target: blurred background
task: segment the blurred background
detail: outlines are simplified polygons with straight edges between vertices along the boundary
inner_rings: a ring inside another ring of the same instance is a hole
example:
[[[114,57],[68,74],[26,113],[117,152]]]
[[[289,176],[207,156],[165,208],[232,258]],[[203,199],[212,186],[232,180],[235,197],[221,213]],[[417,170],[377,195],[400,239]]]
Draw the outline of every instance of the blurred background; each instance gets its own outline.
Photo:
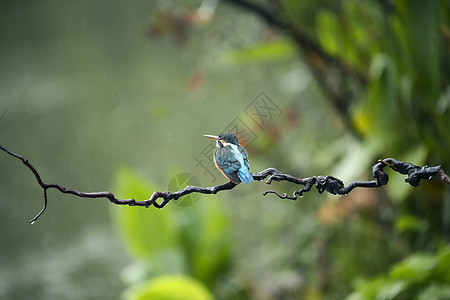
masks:
[[[0,1],[0,144],[28,158],[46,182],[84,191],[112,191],[119,197],[146,200],[153,191],[174,190],[190,185],[214,186],[227,181],[212,165],[213,143],[201,135],[234,131],[249,151],[251,170],[255,173],[271,166],[294,176],[333,175],[346,181],[371,179],[371,167],[379,158],[392,157],[419,165],[441,165],[448,174],[450,169],[450,1],[353,1],[229,0],[181,1]],[[49,191],[49,208],[33,226],[28,221],[42,208],[42,192],[29,170],[18,161],[2,152],[0,156],[0,299],[444,299],[450,299],[450,189],[434,179],[412,189],[398,173],[390,173],[389,185],[378,189],[357,189],[344,198],[318,194],[315,189],[296,201],[281,200],[272,195],[262,196],[266,188],[291,193],[300,187],[284,183],[256,182],[214,195],[190,195],[169,204],[163,209],[115,206],[104,199],[84,199]]]

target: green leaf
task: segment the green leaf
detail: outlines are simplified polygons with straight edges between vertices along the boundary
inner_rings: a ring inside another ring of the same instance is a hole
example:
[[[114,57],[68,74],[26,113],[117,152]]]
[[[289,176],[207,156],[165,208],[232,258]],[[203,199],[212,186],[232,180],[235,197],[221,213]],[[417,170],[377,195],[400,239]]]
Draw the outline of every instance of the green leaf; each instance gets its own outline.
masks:
[[[296,52],[295,48],[290,41],[286,40],[277,40],[254,45],[243,49],[237,50],[233,50],[226,53],[225,57],[225,61],[232,64],[255,63],[277,60],[280,60],[290,58],[294,56]]]
[[[378,300],[393,300],[400,296],[402,292],[404,292],[407,290],[408,286],[404,281],[397,281],[386,284],[382,287],[378,293],[375,299]]]
[[[419,1],[404,1],[395,1],[395,8],[398,12],[394,21],[394,27],[398,40],[402,42],[400,49],[404,51],[400,53],[402,59],[409,58],[405,62],[406,68],[411,68],[410,72],[421,86],[426,87],[429,96],[436,96],[439,88],[440,77],[439,79],[440,56],[438,44],[439,44],[439,1],[435,0],[430,0],[425,2]],[[430,97],[429,102],[436,97]]]
[[[188,277],[178,276],[162,276],[148,281],[141,285],[132,287],[125,292],[124,299],[129,300],[212,300],[213,298],[209,291],[199,282]]]
[[[116,221],[117,228],[127,247],[131,254],[138,258],[149,259],[162,252],[177,246],[177,233],[172,224],[172,220],[171,209],[159,210],[152,207],[146,208],[142,207],[114,206],[112,208],[113,216]],[[116,178],[115,188],[117,196],[121,198],[134,198],[137,200],[144,200],[149,198],[156,188],[151,186],[149,183],[129,169],[122,168],[117,171]]]
[[[444,282],[448,284],[450,284],[450,246],[443,248],[440,252],[439,252],[437,265],[433,273],[433,277],[435,280],[439,280],[440,282]]]
[[[418,282],[424,280],[429,275],[431,270],[435,267],[437,263],[437,259],[435,256],[427,254],[417,254],[412,256],[411,256],[402,262],[396,265],[390,273],[390,278],[398,280],[405,280]]]
[[[195,242],[196,254],[193,258],[193,271],[203,282],[210,282],[217,277],[220,272],[223,272],[224,267],[228,264],[230,257],[230,228],[229,219],[223,208],[222,201],[215,199],[217,200],[205,201],[202,213],[203,218],[201,228],[203,229]]]
[[[420,300],[445,300],[449,298],[450,292],[450,286],[448,285],[444,285],[432,284],[427,288],[420,293],[417,299]]]
[[[386,278],[374,278],[376,279],[368,280],[363,280],[361,279],[356,282],[356,291],[355,291],[346,298],[346,300],[370,300],[375,299],[376,296],[379,290],[383,287],[388,284],[388,282]]]
[[[335,15],[329,12],[323,11],[318,14],[317,19],[317,27],[318,37],[320,42],[327,51],[331,54],[337,54],[342,47],[342,43],[339,42],[343,40],[342,35],[340,29],[340,25]]]
[[[397,231],[402,232],[412,231],[419,232],[424,232],[428,227],[428,225],[426,221],[409,214],[407,215],[402,215],[396,220],[395,227]]]
[[[217,198],[198,202],[195,206],[187,208],[177,209],[177,218],[183,225],[180,229],[180,237],[183,248],[183,252],[187,255],[191,270],[193,276],[208,285],[213,285],[219,274],[224,272],[229,263],[230,255],[230,228],[229,219],[223,207],[221,199]]]
[[[355,283],[355,291],[346,298],[348,300],[370,300],[374,299],[378,300],[399,299],[417,299],[422,300],[426,299],[441,300],[448,299],[450,288],[450,247],[444,247],[438,254],[415,254],[402,261],[394,266],[388,276],[378,277],[371,280],[360,280]]]

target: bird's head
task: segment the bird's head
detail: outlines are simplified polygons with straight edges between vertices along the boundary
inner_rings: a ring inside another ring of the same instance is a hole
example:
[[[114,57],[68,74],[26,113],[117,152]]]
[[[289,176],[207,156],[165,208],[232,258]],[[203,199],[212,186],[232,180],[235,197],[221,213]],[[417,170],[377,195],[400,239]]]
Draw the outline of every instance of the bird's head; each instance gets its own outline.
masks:
[[[237,138],[234,134],[227,132],[225,133],[223,133],[218,136],[210,135],[204,135],[204,137],[205,137],[216,140],[217,142],[222,144],[226,143],[230,143],[235,145],[239,145],[238,139]]]

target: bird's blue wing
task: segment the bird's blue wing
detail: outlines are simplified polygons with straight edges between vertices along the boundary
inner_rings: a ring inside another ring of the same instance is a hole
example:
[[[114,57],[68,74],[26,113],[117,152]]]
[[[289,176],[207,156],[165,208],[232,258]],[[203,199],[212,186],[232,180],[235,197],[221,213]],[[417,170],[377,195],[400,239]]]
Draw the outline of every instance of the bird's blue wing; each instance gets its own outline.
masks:
[[[230,148],[224,147],[222,148],[217,148],[214,152],[215,163],[224,175],[228,178],[235,183],[241,183],[236,171],[240,170],[241,164],[234,156]]]
[[[251,182],[254,180],[252,176],[249,171],[250,165],[249,167],[248,154],[245,148],[240,145],[239,146],[239,150],[241,153],[243,157],[243,160],[244,164],[238,171],[238,175],[242,183],[246,184]]]
[[[240,145],[238,146],[240,150],[243,155],[243,158],[245,166],[249,169],[250,169],[248,157],[248,153],[245,148]]]

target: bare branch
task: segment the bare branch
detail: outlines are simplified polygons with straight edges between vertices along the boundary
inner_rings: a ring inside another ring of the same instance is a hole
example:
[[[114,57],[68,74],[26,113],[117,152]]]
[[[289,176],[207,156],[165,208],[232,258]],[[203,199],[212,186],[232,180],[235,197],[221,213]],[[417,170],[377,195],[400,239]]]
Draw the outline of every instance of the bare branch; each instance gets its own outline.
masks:
[[[450,185],[450,178],[444,172],[440,166],[430,167],[426,166],[422,167],[390,158],[386,158],[377,162],[373,167],[373,175],[375,179],[371,181],[352,181],[346,187],[341,180],[332,176],[316,176],[305,178],[297,178],[291,175],[283,173],[274,168],[269,168],[257,173],[252,173],[253,178],[259,182],[267,178],[266,183],[270,184],[274,181],[285,181],[305,186],[301,189],[293,192],[292,198],[285,193],[282,195],[275,191],[271,190],[266,191],[263,195],[274,194],[283,199],[287,199],[296,200],[298,196],[302,197],[304,193],[310,191],[314,185],[320,193],[327,192],[337,195],[347,195],[356,187],[376,188],[387,184],[389,178],[384,169],[387,166],[395,171],[409,176],[404,180],[414,187],[418,186],[422,179],[427,180],[434,177]],[[66,194],[71,194],[83,198],[104,198],[117,205],[140,206],[162,208],[168,204],[171,200],[176,200],[183,196],[193,193],[210,194],[215,194],[221,191],[230,190],[238,185],[230,181],[220,185],[209,187],[190,186],[175,192],[166,191],[162,192],[156,191],[146,200],[138,201],[132,198],[128,199],[117,199],[113,193],[107,191],[99,192],[83,192],[67,188],[57,184],[49,184],[44,182],[39,173],[27,159],[20,155],[15,153],[0,145],[0,149],[11,156],[20,160],[33,174],[37,182],[43,190],[44,205],[42,209],[30,222],[32,224],[42,215],[46,208],[48,200],[47,195],[47,190],[54,189]],[[161,198],[160,202],[156,201]]]
[[[232,189],[237,185],[231,182],[228,182],[224,184],[212,187],[207,187],[189,186],[177,192],[154,192],[148,200],[138,201],[132,198],[128,199],[117,199],[113,193],[107,191],[99,192],[83,192],[67,188],[62,185],[45,183],[38,172],[31,163],[27,159],[20,155],[15,153],[0,145],[0,149],[11,156],[21,160],[24,165],[32,172],[36,180],[43,190],[44,204],[42,210],[29,222],[32,224],[43,214],[47,206],[48,199],[47,196],[47,190],[52,189],[56,189],[62,193],[71,194],[83,198],[105,198],[117,205],[142,206],[149,207],[153,205],[158,208],[161,208],[168,204],[170,200],[176,200],[183,196],[191,193],[214,194],[221,191]],[[158,203],[157,201],[160,197],[162,201]]]

